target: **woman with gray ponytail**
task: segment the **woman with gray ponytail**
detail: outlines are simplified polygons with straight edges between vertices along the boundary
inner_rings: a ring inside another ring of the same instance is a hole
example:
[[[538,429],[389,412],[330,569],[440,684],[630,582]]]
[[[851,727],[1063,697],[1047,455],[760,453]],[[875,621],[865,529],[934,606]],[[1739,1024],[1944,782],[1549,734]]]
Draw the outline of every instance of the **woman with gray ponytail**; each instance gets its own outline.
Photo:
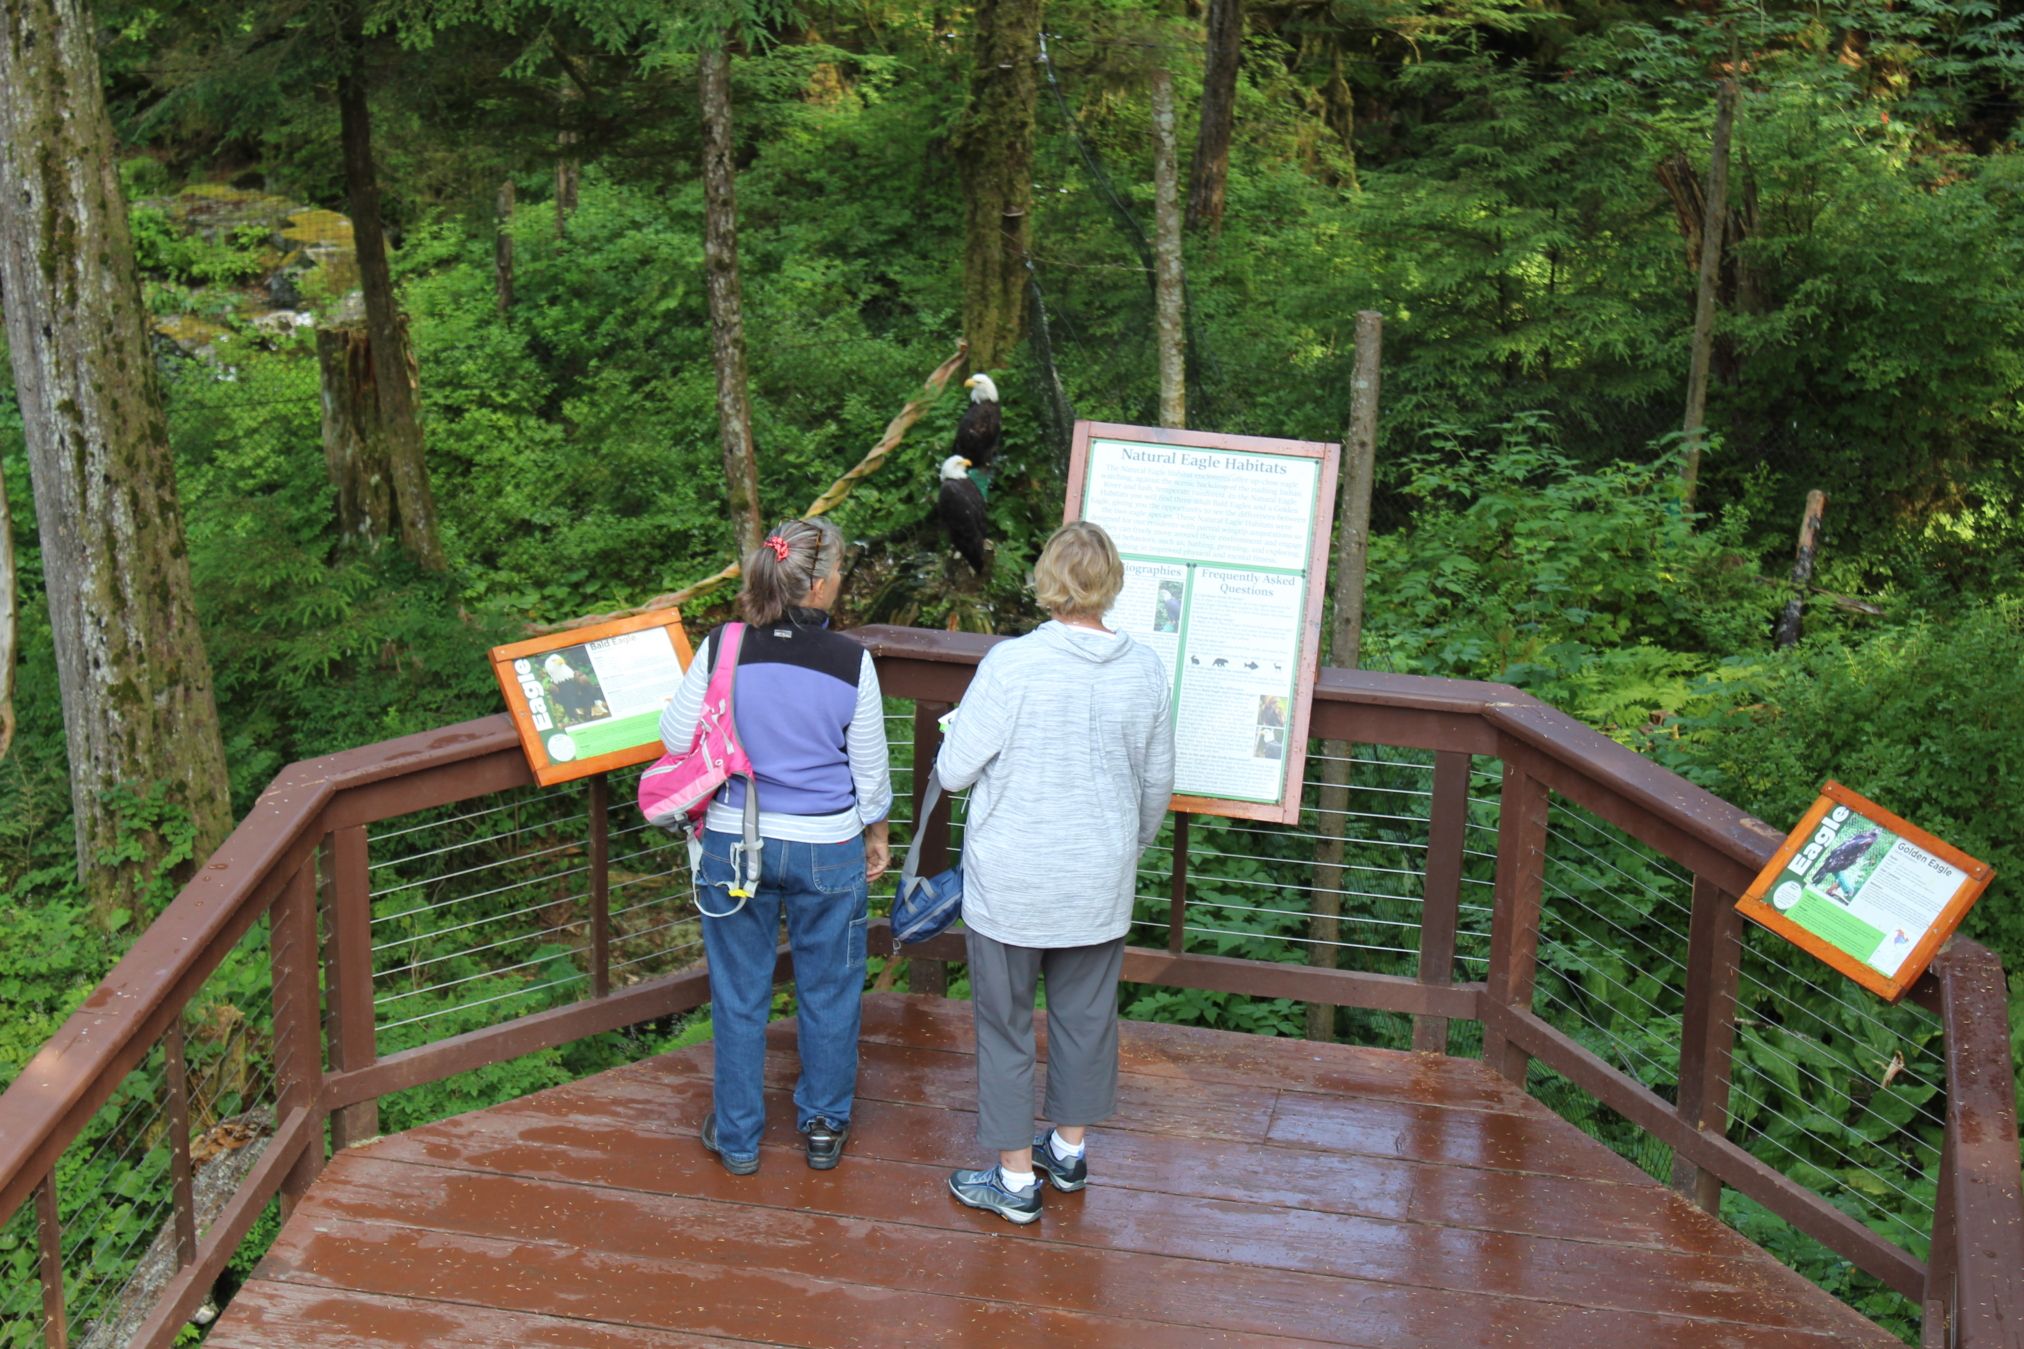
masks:
[[[733,1175],[757,1171],[764,1115],[762,1074],[779,928],[784,914],[794,961],[801,1071],[794,1098],[809,1167],[828,1170],[840,1161],[852,1114],[866,948],[868,890],[889,864],[886,818],[891,792],[880,688],[870,653],[827,625],[841,585],[842,535],[827,521],[790,520],[777,527],[743,562],[738,608],[745,625],[739,645],[732,707],[739,737],[752,762],[759,800],[761,882],[742,904],[732,898],[742,837],[745,784],[734,778],[709,805],[697,880],[711,988],[715,1070],[713,1110],[702,1124],[702,1142]],[[661,737],[672,753],[688,752],[724,628],[706,637],[661,722]]]

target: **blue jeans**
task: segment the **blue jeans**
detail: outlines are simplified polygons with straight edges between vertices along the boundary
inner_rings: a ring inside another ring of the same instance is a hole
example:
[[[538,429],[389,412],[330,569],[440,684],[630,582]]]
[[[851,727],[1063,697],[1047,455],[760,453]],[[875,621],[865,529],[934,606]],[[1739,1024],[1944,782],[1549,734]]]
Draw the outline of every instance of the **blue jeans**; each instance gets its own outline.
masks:
[[[714,1103],[720,1152],[738,1161],[756,1157],[764,1124],[763,1065],[782,911],[787,921],[798,1009],[797,1045],[802,1068],[794,1095],[798,1127],[805,1133],[819,1117],[839,1127],[849,1122],[853,1105],[865,970],[868,900],[862,837],[840,843],[820,844],[766,839],[758,891],[728,918],[702,918],[711,989],[714,1048]],[[699,899],[712,912],[723,913],[737,902],[728,896],[733,834],[705,831]]]

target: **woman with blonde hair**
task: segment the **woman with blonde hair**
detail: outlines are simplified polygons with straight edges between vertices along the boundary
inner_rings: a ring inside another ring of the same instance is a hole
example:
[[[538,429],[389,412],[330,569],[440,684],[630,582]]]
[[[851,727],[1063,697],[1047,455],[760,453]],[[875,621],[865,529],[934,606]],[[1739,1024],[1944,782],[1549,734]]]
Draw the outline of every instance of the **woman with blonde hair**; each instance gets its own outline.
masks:
[[[1053,618],[1026,636],[994,647],[980,665],[942,747],[936,770],[945,790],[971,789],[964,831],[963,897],[976,1042],[979,1144],[998,1155],[996,1167],[953,1172],[949,1190],[963,1203],[1027,1224],[1040,1216],[1040,1176],[1067,1192],[1086,1185],[1085,1129],[1114,1113],[1118,1083],[1117,987],[1141,852],[1154,840],[1170,799],[1174,772],[1168,676],[1155,652],[1101,622],[1123,584],[1123,565],[1108,535],[1095,524],[1074,521],[1052,535],[1034,569],[1035,594]],[[1050,1042],[1044,1111],[1053,1128],[1034,1133],[1034,992],[1045,977]]]
[[[738,610],[745,624],[738,649],[732,716],[752,764],[759,800],[761,883],[742,903],[730,896],[739,875],[745,783],[734,778],[709,805],[696,884],[710,979],[714,1053],[714,1108],[702,1125],[701,1142],[735,1175],[756,1172],[764,1120],[763,1065],[779,929],[784,913],[794,965],[800,1076],[793,1098],[810,1168],[830,1169],[840,1161],[852,1114],[866,955],[868,888],[889,864],[886,817],[891,798],[882,700],[870,652],[827,626],[841,585],[842,535],[828,521],[789,520],[743,560]],[[660,723],[662,740],[672,753],[688,753],[724,629],[706,636]]]

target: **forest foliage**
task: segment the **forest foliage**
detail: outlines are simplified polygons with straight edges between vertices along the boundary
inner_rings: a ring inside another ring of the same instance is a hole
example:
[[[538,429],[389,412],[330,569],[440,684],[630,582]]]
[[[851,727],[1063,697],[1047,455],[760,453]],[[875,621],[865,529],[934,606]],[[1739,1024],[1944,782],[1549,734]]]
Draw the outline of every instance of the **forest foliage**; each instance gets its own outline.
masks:
[[[1997,867],[1999,878],[1966,927],[2024,973],[2024,161],[2017,152],[2024,12],[1987,0],[1854,1],[1750,10],[1503,0],[1252,0],[1222,231],[1188,238],[1192,406],[1203,427],[1334,440],[1346,425],[1352,315],[1376,308],[1387,322],[1366,665],[1515,683],[1782,828],[1831,775]],[[175,215],[180,190],[239,186],[343,212],[329,73],[300,55],[282,10],[120,2],[99,10],[149,311],[223,338],[156,343],[238,811],[288,762],[497,710],[485,649],[536,624],[632,605],[716,571],[730,556],[709,349],[693,63],[615,7],[385,5],[360,11],[395,265],[415,351],[448,572],[339,546],[318,430],[312,330],[253,322],[281,256],[262,230],[193,231]],[[798,510],[859,457],[960,336],[963,203],[952,136],[966,96],[970,10],[897,2],[776,15],[735,60],[741,242],[762,500],[774,518]],[[946,396],[833,517],[861,544],[842,617],[1020,630],[1034,619],[1024,573],[1059,510],[1062,464],[1043,406],[1051,364],[1079,416],[1153,421],[1151,302],[1130,227],[1152,198],[1146,71],[1170,66],[1185,110],[1200,97],[1200,9],[1169,0],[1057,0],[1048,7],[1031,236],[1051,342],[1023,346],[1002,373],[1008,438],[991,499],[996,565],[976,584],[921,525],[960,404]],[[87,917],[76,890],[61,721],[18,414],[0,391],[0,444],[23,587],[18,740],[0,775],[0,1076],[10,1074],[82,997],[150,914]],[[1695,513],[1676,486],[1694,271],[1657,166],[1675,154],[1704,175],[1715,73],[1743,76],[1735,175],[1742,238],[1725,263],[1708,460]],[[1274,844],[1204,831],[1203,883],[1278,884],[1284,913],[1250,917],[1268,959],[1294,950],[1300,873]],[[500,1099],[640,1050],[602,1040],[445,1086],[401,1120]],[[1828,491],[1825,543],[1799,646],[1771,648],[1801,500]],[[1137,990],[1132,1014],[1291,1034],[1292,1009],[1217,995]],[[1904,1310],[1800,1242],[1789,1257],[1883,1316]],[[550,203],[559,155],[581,161],[581,195],[564,228]],[[120,806],[135,831],[176,829],[139,783]],[[498,233],[514,241],[513,306],[494,303]],[[1866,1072],[1858,1027],[1838,1044],[1837,1082]],[[1920,1175],[1926,1146],[1909,1124],[1890,1164]],[[502,223],[494,203],[510,178],[520,209]]]

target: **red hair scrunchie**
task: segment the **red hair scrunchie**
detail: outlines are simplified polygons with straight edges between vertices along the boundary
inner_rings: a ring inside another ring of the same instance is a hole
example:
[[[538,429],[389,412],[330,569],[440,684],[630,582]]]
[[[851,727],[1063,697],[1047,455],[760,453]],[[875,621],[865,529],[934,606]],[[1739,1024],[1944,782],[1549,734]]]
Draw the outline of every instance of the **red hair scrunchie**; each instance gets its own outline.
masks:
[[[777,534],[766,538],[763,543],[773,551],[777,559],[784,562],[787,558],[789,551],[789,543]]]

